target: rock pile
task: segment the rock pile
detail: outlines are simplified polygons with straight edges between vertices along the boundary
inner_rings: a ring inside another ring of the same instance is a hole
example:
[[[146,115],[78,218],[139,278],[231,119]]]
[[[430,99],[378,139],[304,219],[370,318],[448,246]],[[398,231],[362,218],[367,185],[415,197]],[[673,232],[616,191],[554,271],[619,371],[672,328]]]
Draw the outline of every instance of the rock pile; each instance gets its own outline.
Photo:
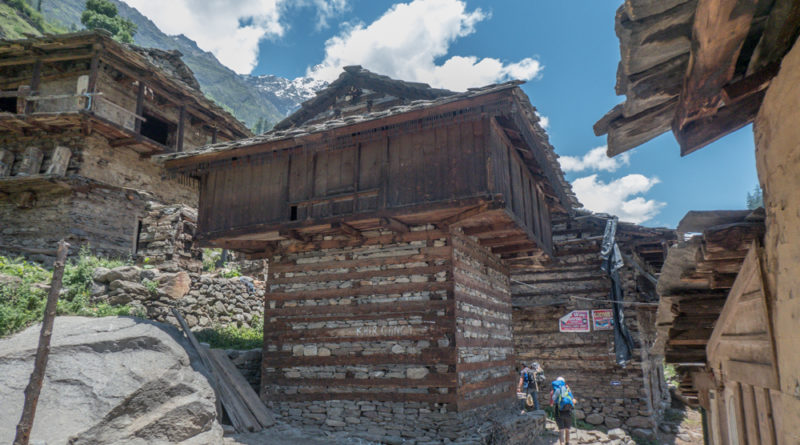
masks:
[[[196,247],[194,243],[194,237],[196,233],[197,217],[196,209],[181,205],[163,205],[150,201],[147,205],[148,214],[141,220],[141,230],[138,241],[137,250],[137,264],[143,264],[158,265],[159,269],[172,272],[182,271],[198,272],[202,271],[202,250]]]
[[[81,445],[102,443],[131,444],[151,443],[197,445],[222,443],[222,429],[217,420],[214,393],[206,378],[206,372],[188,352],[187,343],[175,328],[162,324],[126,317],[88,318],[79,317],[56,317],[48,366],[38,406],[32,434],[32,442]],[[15,434],[15,427],[23,406],[23,391],[28,382],[37,346],[40,326],[36,325],[12,337],[0,341],[0,414],[0,443],[11,443]]]
[[[223,278],[203,274],[189,273],[185,271],[167,272],[157,269],[147,269],[134,266],[122,266],[113,269],[97,268],[93,273],[92,298],[96,301],[103,301],[116,305],[127,304],[133,307],[134,312],[153,320],[177,324],[170,311],[170,307],[176,307],[181,311],[190,327],[208,327],[235,323],[246,327],[263,313],[263,284],[248,277]]]

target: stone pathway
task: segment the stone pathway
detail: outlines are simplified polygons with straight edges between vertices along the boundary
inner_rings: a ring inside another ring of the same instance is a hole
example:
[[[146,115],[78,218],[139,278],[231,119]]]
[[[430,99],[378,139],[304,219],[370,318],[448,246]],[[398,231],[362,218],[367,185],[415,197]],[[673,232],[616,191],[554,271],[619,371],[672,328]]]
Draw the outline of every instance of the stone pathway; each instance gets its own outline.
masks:
[[[686,407],[682,408],[671,408],[666,412],[665,417],[659,427],[656,437],[639,442],[648,445],[703,445],[703,440],[701,415],[698,411]],[[620,429],[609,430],[607,434],[598,430],[583,430],[571,428],[570,444],[575,445],[637,445],[637,442]],[[546,432],[535,441],[533,445],[558,445],[558,436],[555,422],[548,420]]]

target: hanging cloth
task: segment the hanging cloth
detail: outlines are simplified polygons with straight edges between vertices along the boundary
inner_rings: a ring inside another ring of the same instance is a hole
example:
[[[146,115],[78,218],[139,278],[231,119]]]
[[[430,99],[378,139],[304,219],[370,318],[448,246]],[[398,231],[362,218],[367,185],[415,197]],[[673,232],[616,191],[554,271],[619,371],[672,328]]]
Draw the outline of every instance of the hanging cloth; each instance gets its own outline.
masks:
[[[624,297],[619,273],[619,269],[624,265],[621,253],[615,239],[618,217],[613,217],[607,221],[601,249],[602,262],[601,267],[607,274],[611,281],[610,299],[612,303],[615,354],[617,363],[624,367],[631,358],[634,345],[633,338],[624,322],[623,301]]]

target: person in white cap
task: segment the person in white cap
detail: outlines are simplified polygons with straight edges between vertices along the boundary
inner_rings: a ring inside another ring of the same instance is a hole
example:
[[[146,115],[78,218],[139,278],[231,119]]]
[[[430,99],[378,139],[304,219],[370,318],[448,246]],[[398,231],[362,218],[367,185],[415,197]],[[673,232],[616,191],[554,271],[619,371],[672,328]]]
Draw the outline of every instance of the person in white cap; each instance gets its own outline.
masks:
[[[552,384],[552,388],[550,400],[550,405],[554,407],[555,418],[559,431],[559,444],[564,445],[569,445],[569,430],[573,422],[573,408],[576,401],[571,392],[563,377],[558,377]]]

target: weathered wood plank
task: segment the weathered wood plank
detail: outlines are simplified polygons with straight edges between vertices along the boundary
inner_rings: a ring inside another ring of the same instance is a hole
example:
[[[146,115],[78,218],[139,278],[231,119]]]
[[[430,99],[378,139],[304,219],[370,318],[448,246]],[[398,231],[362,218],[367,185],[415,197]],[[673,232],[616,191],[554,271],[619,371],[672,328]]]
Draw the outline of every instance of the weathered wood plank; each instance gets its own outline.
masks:
[[[625,8],[620,8],[617,13],[615,23],[616,33],[620,41],[621,57],[620,67],[623,74],[628,75],[639,73],[682,54],[689,53],[692,21],[696,5],[695,1],[687,1],[659,14],[654,15],[637,20],[632,20],[626,13]]]
[[[25,149],[23,157],[17,172],[17,176],[27,176],[39,174],[44,156],[43,152],[38,147],[30,146]]]
[[[66,173],[72,154],[71,150],[67,147],[61,146],[57,146],[54,150],[50,164],[46,171],[46,174],[51,175],[63,175]]]
[[[353,305],[333,305],[266,308],[264,317],[286,317],[299,316],[310,317],[314,315],[323,315],[335,319],[342,319],[363,314],[413,314],[419,312],[432,312],[441,310],[452,312],[454,305],[454,300],[433,300],[401,301],[389,303],[372,303]]]
[[[268,410],[238,369],[231,362],[224,350],[215,349],[210,351],[210,356],[217,364],[222,376],[227,380],[261,426],[265,428],[272,426],[275,422],[273,416]]]
[[[0,177],[6,177],[11,175],[12,168],[14,161],[15,157],[14,153],[8,150],[4,149],[0,149]]]
[[[376,277],[391,276],[396,275],[397,271],[393,269],[386,270],[382,269],[380,270],[371,270],[360,272],[354,272],[332,273],[312,275],[302,275],[290,277],[273,278],[269,280],[270,285],[275,285],[299,283],[321,283],[329,281],[364,279],[368,279]],[[445,265],[440,265],[436,266],[424,266],[405,268],[402,270],[409,275],[434,275],[440,272],[449,270],[449,266]],[[431,277],[429,281],[433,282],[435,278]]]
[[[698,0],[693,29],[692,52],[681,96],[677,107],[673,125],[675,131],[679,132],[691,121],[715,114],[722,100],[721,90],[733,77],[739,53],[748,34],[758,4],[758,0]]]
[[[714,114],[688,121],[683,127],[677,130],[673,126],[673,131],[681,149],[681,156],[685,156],[717,140],[726,135],[743,127],[753,121],[759,110],[765,94],[765,90],[760,90],[734,103],[718,108]]]
[[[379,354],[331,356],[324,357],[316,356],[299,356],[295,357],[289,356],[283,356],[273,353],[265,352],[264,359],[264,366],[268,368],[273,367],[312,366],[366,365],[373,364],[418,364],[427,365],[445,363],[454,363],[455,349],[449,348],[428,348],[417,354]]]
[[[378,295],[402,293],[406,292],[437,291],[447,290],[452,288],[452,282],[436,282],[430,283],[426,282],[424,283],[406,283],[368,286],[344,289],[328,289],[312,291],[284,292],[270,292],[265,295],[266,301],[311,300],[366,295]]]
[[[297,273],[302,272],[323,271],[329,269],[338,269],[377,266],[382,266],[431,261],[451,258],[452,246],[440,246],[438,247],[423,247],[419,249],[419,253],[412,253],[394,256],[329,261],[303,264],[295,264],[294,261],[270,263],[270,274],[279,274],[288,272]],[[439,239],[440,235],[417,231],[408,233],[396,240],[389,236],[375,244],[384,244],[396,242],[403,242],[418,241],[428,239]],[[434,231],[440,234],[444,232]],[[420,238],[420,234],[425,235]]]

